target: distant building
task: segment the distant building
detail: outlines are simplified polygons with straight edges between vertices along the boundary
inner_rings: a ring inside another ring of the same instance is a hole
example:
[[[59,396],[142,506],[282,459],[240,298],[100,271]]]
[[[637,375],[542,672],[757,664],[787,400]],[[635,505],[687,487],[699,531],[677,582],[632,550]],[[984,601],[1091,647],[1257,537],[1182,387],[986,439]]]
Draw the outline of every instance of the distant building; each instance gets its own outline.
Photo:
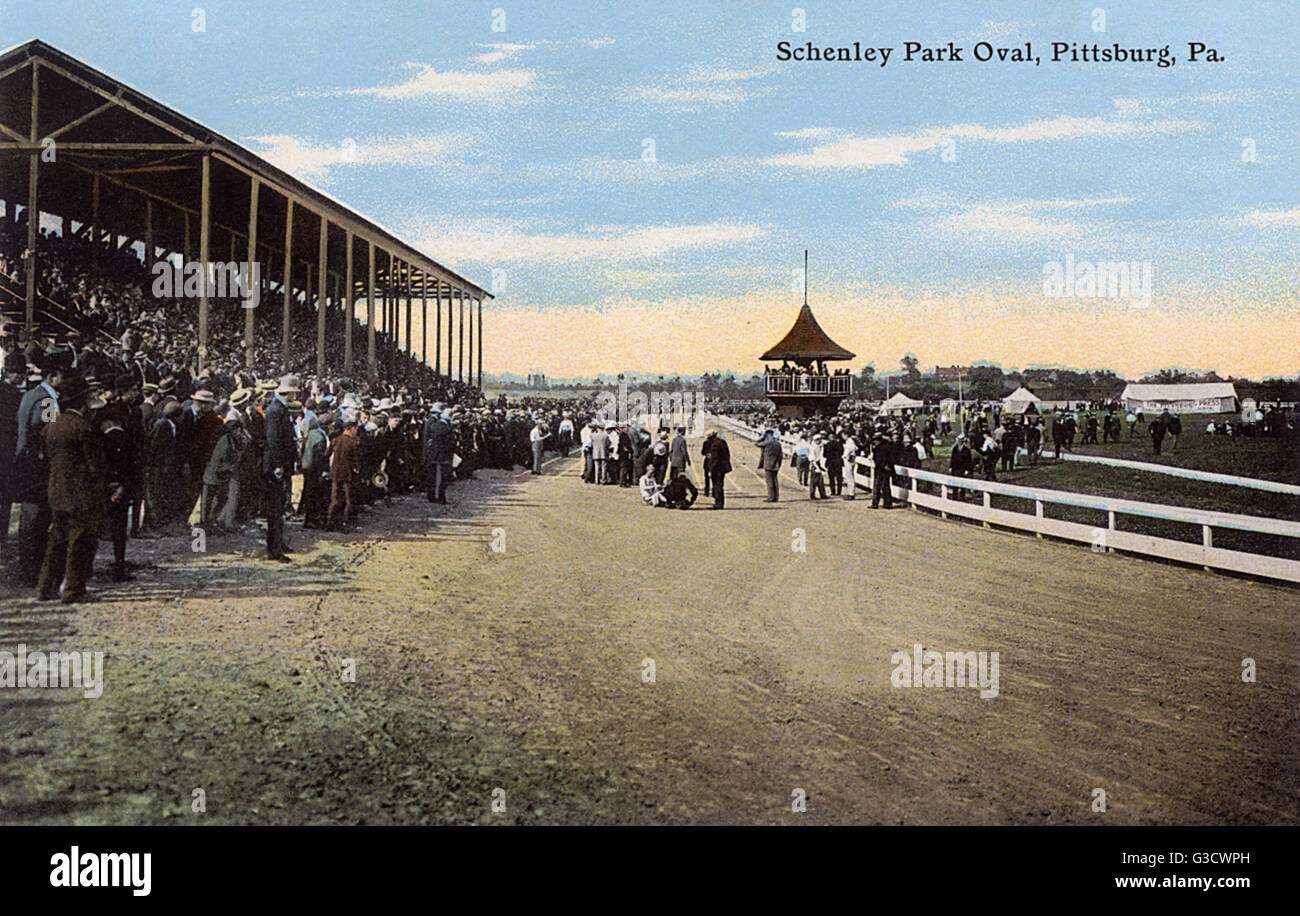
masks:
[[[935,366],[933,374],[936,381],[947,382],[955,382],[965,379],[969,379],[971,372],[971,366]]]

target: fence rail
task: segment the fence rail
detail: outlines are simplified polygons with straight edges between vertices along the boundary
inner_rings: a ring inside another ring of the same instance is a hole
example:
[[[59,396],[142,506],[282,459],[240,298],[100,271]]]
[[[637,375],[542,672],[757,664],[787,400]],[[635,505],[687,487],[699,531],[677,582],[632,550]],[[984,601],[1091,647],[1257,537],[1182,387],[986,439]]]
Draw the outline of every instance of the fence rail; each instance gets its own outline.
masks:
[[[1288,520],[1197,509],[952,476],[927,470],[899,467],[891,484],[893,497],[919,509],[996,526],[1089,544],[1095,551],[1120,551],[1279,580],[1300,584],[1300,561],[1214,546],[1213,530],[1226,529],[1300,539],[1300,523]],[[1117,519],[1122,516],[1149,518],[1200,526],[1200,544],[1117,529]],[[1045,517],[1044,505],[1055,504],[1102,511],[1107,514],[1107,527]],[[852,482],[870,491],[874,486],[875,467],[868,456],[857,457]],[[1017,498],[1034,504],[1033,514],[991,506],[993,495]],[[714,422],[739,434],[755,439],[756,431],[730,418],[713,416]],[[978,502],[953,497],[962,490],[982,494]],[[923,492],[918,486],[923,482],[939,487],[939,493]]]
[[[852,375],[785,374],[771,373],[766,376],[765,387],[766,394],[817,394],[848,395],[852,393]]]

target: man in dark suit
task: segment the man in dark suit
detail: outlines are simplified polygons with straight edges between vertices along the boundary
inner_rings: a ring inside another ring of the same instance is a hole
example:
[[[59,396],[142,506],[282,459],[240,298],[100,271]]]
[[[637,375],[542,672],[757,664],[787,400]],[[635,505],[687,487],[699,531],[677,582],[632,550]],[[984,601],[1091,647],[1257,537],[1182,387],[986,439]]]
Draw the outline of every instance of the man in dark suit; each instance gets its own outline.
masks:
[[[20,582],[27,587],[36,587],[45,554],[51,519],[48,495],[49,463],[42,446],[42,432],[46,425],[53,422],[59,412],[59,388],[63,380],[65,366],[52,356],[40,355],[35,357],[43,378],[33,383],[22,399],[19,406],[16,454],[14,462],[15,499],[23,503],[20,533]]]
[[[267,523],[267,553],[269,558],[281,562],[290,562],[283,532],[285,509],[296,461],[297,447],[287,398],[299,393],[300,385],[296,375],[286,375],[281,379],[275,395],[266,408],[266,449],[263,456],[263,474],[265,482],[265,508]]]
[[[42,444],[49,461],[48,503],[52,517],[47,547],[37,586],[40,600],[53,600],[59,597],[59,586],[63,582],[62,601],[67,604],[87,599],[86,583],[92,574],[99,528],[104,514],[106,487],[102,449],[98,435],[85,415],[89,386],[82,376],[72,376],[61,390],[59,416],[42,430]]]
[[[451,464],[454,452],[454,431],[451,425],[449,412],[443,413],[441,403],[435,403],[432,410],[426,419],[423,430],[424,457],[428,470],[428,479],[430,486],[428,497],[430,502],[445,504],[445,490],[451,471]]]
[[[0,564],[7,560],[9,523],[14,498],[15,457],[17,452],[18,418],[23,392],[20,387],[26,372],[26,359],[21,351],[12,351],[5,355],[3,370],[4,374],[0,382]]]
[[[711,509],[725,509],[725,476],[732,470],[728,443],[721,435],[711,432],[707,440],[709,444],[705,459],[706,473],[706,487],[710,488],[715,499]]]
[[[831,496],[841,496],[844,480],[844,442],[841,433],[837,432],[828,437],[823,447],[823,457]]]
[[[886,510],[893,508],[892,482],[895,470],[896,450],[894,443],[883,435],[877,435],[873,441],[871,452],[874,469],[872,509],[878,508],[882,499]]]
[[[768,428],[759,440],[757,444],[760,450],[760,468],[764,471],[768,496],[764,502],[779,502],[779,486],[778,475],[782,464],[783,456],[780,440],[775,431]]]
[[[691,463],[685,435],[685,427],[678,427],[669,447],[669,476],[670,480],[681,474],[685,474],[687,468]]]

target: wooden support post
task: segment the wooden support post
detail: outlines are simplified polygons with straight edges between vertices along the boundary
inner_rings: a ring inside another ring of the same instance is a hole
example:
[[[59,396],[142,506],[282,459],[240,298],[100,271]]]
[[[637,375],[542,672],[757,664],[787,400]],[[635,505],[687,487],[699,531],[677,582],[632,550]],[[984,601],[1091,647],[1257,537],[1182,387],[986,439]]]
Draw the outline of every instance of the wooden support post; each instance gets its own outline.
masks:
[[[1116,513],[1112,510],[1108,510],[1108,531],[1113,533],[1116,529]],[[1109,545],[1113,542],[1108,537],[1107,544],[1107,552],[1114,553],[1114,548]]]
[[[368,274],[366,302],[368,339],[367,362],[368,378],[373,379],[376,374],[376,323],[375,292],[376,282],[375,271],[376,252],[374,242],[368,240]]]
[[[457,381],[464,381],[464,355],[465,309],[464,304],[465,290],[458,290],[458,307],[459,315],[458,319],[457,366]]]
[[[344,336],[344,371],[346,375],[351,376],[353,369],[353,325],[355,317],[354,268],[353,260],[354,236],[351,230],[347,230],[345,240],[346,258],[345,281],[346,320]]]
[[[320,229],[318,251],[318,293],[316,375],[318,380],[323,378],[325,374],[326,316],[327,298],[328,242],[328,222],[323,211],[320,218]]]
[[[244,303],[245,313],[245,328],[246,368],[253,369],[255,362],[255,314],[254,309],[260,301],[261,289],[254,291],[252,285],[255,276],[254,265],[257,259],[258,207],[260,182],[254,177],[251,181],[248,229],[247,258],[245,268],[242,274],[248,287],[244,291],[246,298]],[[260,284],[260,269],[255,273]]]
[[[428,276],[426,272],[421,271],[420,280],[422,306],[421,335],[421,362],[427,366],[427,315],[428,297],[427,292]]]
[[[393,365],[392,357],[395,338],[392,326],[392,318],[394,309],[393,286],[393,269],[395,260],[389,252],[382,288],[383,299],[385,347],[383,357],[384,372],[386,380],[391,378]]]
[[[983,491],[983,504],[985,509],[991,509],[991,494],[987,491]],[[983,527],[987,528],[991,527],[988,521],[986,520],[982,522]]]
[[[39,153],[34,149],[29,155],[27,212],[27,252],[25,298],[25,334],[29,340],[35,329],[36,278],[38,270],[37,242],[39,237],[39,214],[38,181]],[[32,64],[30,114],[30,139],[32,143],[38,142],[39,75],[41,69],[35,59]],[[3,519],[7,526],[9,519]]]
[[[145,205],[145,215],[144,264],[146,268],[151,268],[155,258],[154,245],[153,216],[152,200],[146,200]]]
[[[294,205],[293,198],[289,197],[286,204],[285,257],[284,261],[283,294],[281,361],[285,367],[289,366],[291,341],[291,311],[293,291],[292,276],[293,227]]]
[[[1209,551],[1213,546],[1212,528],[1208,525],[1202,525],[1202,537],[1203,547],[1207,553],[1207,560]],[[1206,572],[1213,571],[1212,565],[1207,564],[1202,567]]]
[[[441,356],[442,350],[441,346],[442,338],[442,315],[441,302],[442,284],[440,280],[435,284],[435,375],[440,377],[442,364]]]
[[[482,351],[483,343],[482,296],[480,295],[477,300],[477,306],[479,319],[478,324],[479,331],[478,336],[478,367],[477,386],[482,389],[483,380]]]
[[[200,374],[205,367],[208,345],[208,335],[210,236],[211,154],[205,152],[202,158],[201,183],[200,230],[200,246],[199,259],[201,266],[198,343],[198,366]]]
[[[91,276],[96,282],[100,277],[99,266],[100,262],[101,232],[102,228],[100,217],[100,175],[96,172],[92,178],[92,201],[91,240],[92,244],[91,257]]]
[[[949,497],[949,489],[947,483],[941,483],[941,500],[946,502]],[[941,511],[940,515],[942,519],[946,519],[948,517],[946,511]]]
[[[1044,505],[1041,499],[1035,498],[1035,512],[1036,518],[1040,520],[1040,528],[1041,526],[1041,521],[1044,517]],[[1034,536],[1041,539],[1043,535],[1041,530],[1036,530]]]
[[[412,346],[412,311],[413,305],[411,297],[412,291],[411,285],[412,269],[409,264],[404,266],[403,275],[403,286],[406,309],[405,316],[405,348],[408,359],[406,366],[409,367],[410,359],[413,355]],[[404,368],[403,378],[406,378],[407,369]]]

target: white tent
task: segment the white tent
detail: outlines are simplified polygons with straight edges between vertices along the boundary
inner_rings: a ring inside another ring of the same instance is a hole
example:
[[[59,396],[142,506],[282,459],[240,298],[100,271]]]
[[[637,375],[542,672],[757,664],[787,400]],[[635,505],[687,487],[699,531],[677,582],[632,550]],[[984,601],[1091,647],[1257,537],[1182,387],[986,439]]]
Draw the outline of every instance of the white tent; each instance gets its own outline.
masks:
[[[906,410],[917,410],[924,406],[923,402],[908,397],[899,391],[881,405],[880,412],[902,412]]]
[[[1198,413],[1232,412],[1236,409],[1236,395],[1233,382],[1213,382],[1208,383],[1158,384],[1128,383],[1120,397],[1128,410],[1189,412]]]
[[[1022,386],[1009,395],[1003,400],[1002,407],[1003,411],[1022,413],[1032,404],[1037,406],[1042,400],[1026,388]]]

